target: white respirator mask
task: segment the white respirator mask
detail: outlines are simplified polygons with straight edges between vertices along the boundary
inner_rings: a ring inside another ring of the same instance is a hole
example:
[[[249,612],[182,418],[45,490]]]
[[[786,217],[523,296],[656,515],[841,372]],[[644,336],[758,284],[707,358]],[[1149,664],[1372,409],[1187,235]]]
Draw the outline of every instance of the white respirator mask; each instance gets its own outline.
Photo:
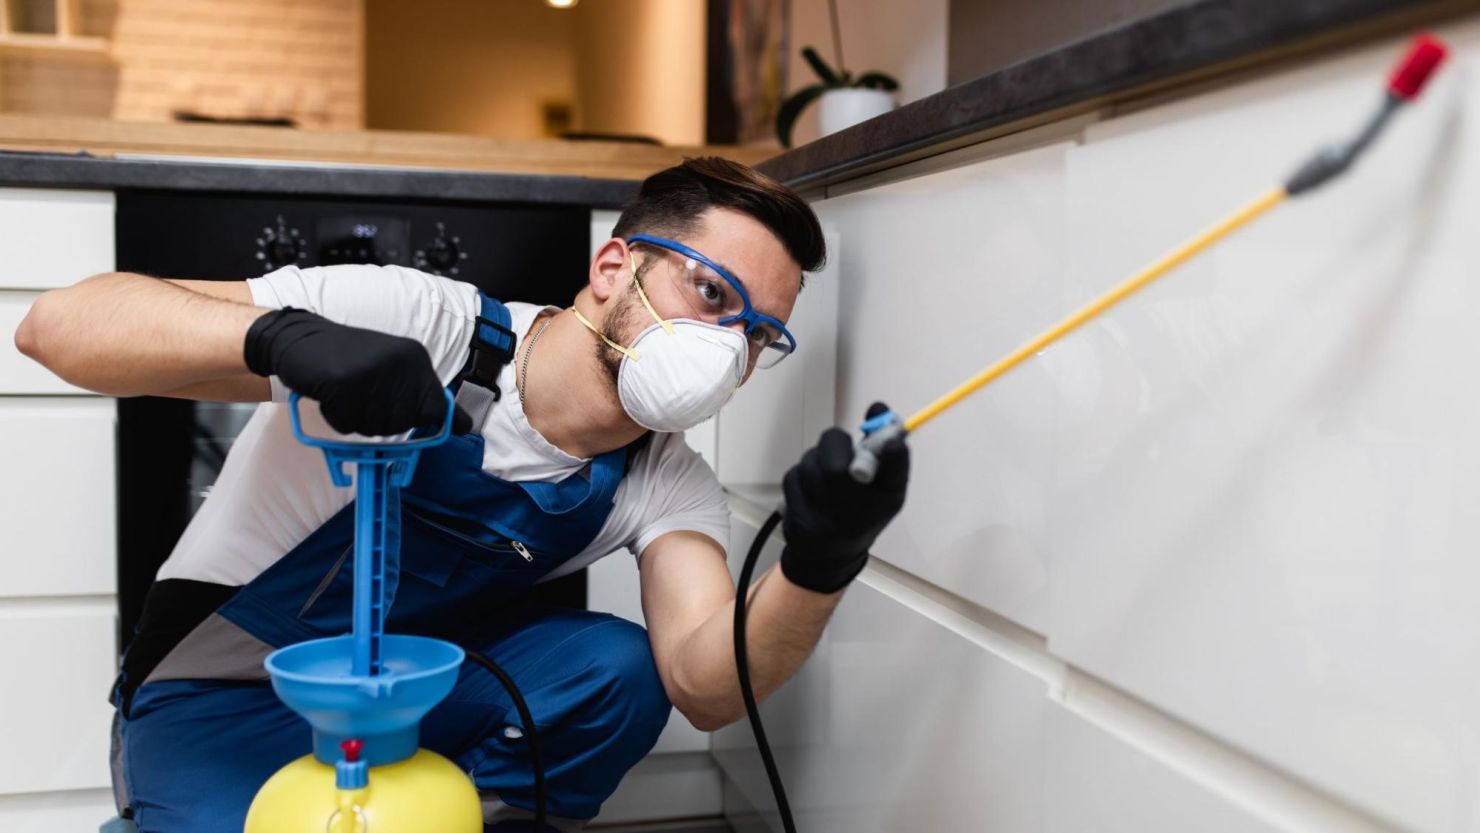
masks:
[[[655,323],[639,333],[629,348],[613,342],[574,307],[576,317],[609,346],[622,353],[617,382],[619,400],[627,415],[640,427],[659,432],[682,432],[711,418],[727,403],[744,378],[749,352],[746,337],[736,329],[684,318],[666,320],[657,315],[640,284],[635,259],[630,255],[635,289]]]

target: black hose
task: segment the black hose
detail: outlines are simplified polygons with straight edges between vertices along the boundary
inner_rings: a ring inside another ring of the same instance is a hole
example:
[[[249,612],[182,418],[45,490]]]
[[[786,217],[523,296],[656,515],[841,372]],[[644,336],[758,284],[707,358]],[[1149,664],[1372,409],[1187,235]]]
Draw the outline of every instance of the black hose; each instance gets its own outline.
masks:
[[[745,635],[748,592],[754,570],[764,545],[782,518],[781,511],[776,511],[767,519],[758,532],[745,559],[738,581],[734,620],[734,649],[741,693],[747,713],[774,795],[785,833],[795,833],[796,829],[781,778],[763,728],[749,674]]]
[[[744,561],[738,582],[734,620],[734,649],[742,698],[767,774],[786,833],[797,833],[781,778],[763,728],[750,678],[745,639],[748,589],[758,560],[765,543],[782,519],[781,511],[774,512],[760,528]],[[535,824],[538,831],[546,831],[547,791],[537,735],[532,715],[520,691],[510,676],[492,660],[478,652],[464,646],[466,657],[484,667],[497,678],[509,693],[519,714],[525,736],[528,741],[535,784]]]
[[[547,794],[544,768],[542,763],[536,729],[532,715],[520,691],[510,676],[494,661],[478,652],[463,646],[467,658],[483,666],[498,679],[510,695],[519,714],[525,737],[528,741],[532,769],[534,774],[535,796],[534,822],[536,830],[542,833],[546,832]]]

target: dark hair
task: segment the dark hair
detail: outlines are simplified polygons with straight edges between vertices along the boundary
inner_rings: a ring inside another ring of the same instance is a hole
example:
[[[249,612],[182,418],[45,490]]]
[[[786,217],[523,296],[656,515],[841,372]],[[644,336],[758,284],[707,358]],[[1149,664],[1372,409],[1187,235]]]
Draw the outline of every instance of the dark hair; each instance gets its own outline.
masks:
[[[774,179],[747,166],[718,157],[685,158],[681,164],[655,173],[643,181],[638,196],[624,207],[613,232],[614,236],[625,239],[636,233],[651,233],[677,239],[696,230],[705,211],[713,206],[739,210],[756,219],[773,232],[804,272],[816,272],[826,260],[825,244],[818,219],[808,204],[792,190]]]

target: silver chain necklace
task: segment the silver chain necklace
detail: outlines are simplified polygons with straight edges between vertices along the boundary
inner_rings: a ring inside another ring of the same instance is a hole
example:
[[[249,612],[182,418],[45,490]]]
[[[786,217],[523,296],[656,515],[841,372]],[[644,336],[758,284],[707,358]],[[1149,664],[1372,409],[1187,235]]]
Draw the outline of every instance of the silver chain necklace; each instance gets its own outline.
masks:
[[[520,364],[517,387],[522,408],[525,402],[525,390],[527,383],[527,367],[530,355],[537,341],[551,322],[553,316],[545,318],[544,322],[531,338],[525,349],[523,357]]]

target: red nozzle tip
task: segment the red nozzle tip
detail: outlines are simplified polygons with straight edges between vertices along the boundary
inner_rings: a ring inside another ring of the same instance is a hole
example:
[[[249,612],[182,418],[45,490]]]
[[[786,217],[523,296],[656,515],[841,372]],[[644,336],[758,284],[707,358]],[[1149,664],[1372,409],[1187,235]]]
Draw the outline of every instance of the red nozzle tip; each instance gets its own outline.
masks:
[[[364,745],[363,741],[358,739],[351,739],[340,742],[341,748],[344,753],[346,762],[351,763],[355,763],[359,761],[360,755]]]
[[[1388,89],[1391,94],[1405,100],[1412,100],[1417,96],[1434,71],[1442,62],[1447,55],[1448,49],[1443,42],[1427,33],[1422,33],[1413,40],[1408,51],[1393,71],[1388,82]]]

